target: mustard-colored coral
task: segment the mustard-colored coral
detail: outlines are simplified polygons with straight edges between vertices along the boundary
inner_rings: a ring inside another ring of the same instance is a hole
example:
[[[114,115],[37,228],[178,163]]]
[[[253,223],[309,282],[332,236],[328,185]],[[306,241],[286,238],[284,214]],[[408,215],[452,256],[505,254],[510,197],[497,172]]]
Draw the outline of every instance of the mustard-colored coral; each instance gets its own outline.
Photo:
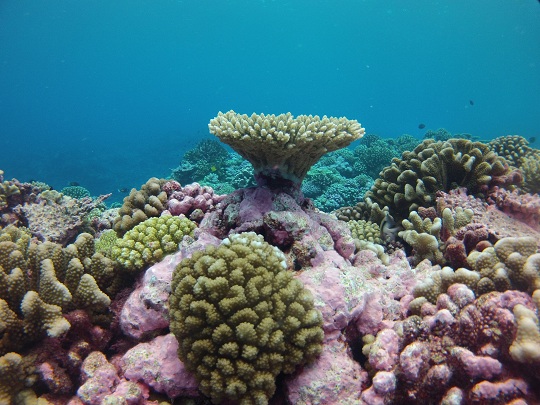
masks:
[[[0,354],[19,349],[32,342],[46,335],[57,336],[69,329],[69,325],[61,313],[77,308],[83,308],[95,313],[105,311],[109,305],[111,295],[120,289],[122,279],[115,271],[115,262],[94,251],[94,240],[90,234],[81,234],[74,243],[64,248],[59,244],[48,242],[39,244],[31,243],[26,246],[20,246],[16,243],[9,241],[0,241]]]
[[[513,310],[517,323],[517,333],[515,339],[509,349],[510,354],[513,359],[521,363],[540,363],[540,329],[539,321],[535,313],[521,304],[517,304]]]
[[[443,264],[443,256],[439,244],[439,234],[441,229],[442,223],[441,219],[437,217],[433,220],[428,218],[422,219],[416,211],[411,211],[409,218],[402,221],[404,229],[397,234],[408,244],[413,248],[413,259],[416,264],[425,259],[429,260],[434,264]]]
[[[161,189],[162,185],[167,181],[163,179],[151,178],[139,190],[132,189],[129,195],[124,198],[123,204],[118,212],[119,216],[114,221],[113,229],[121,236],[138,224],[150,218],[159,216],[165,209],[165,205],[167,201],[167,193]]]
[[[320,353],[323,336],[321,315],[314,307],[312,294],[287,270],[284,254],[276,248],[265,242],[262,237],[251,232],[232,235],[218,247],[208,246],[206,250],[194,253],[192,257],[181,262],[173,274],[170,302],[171,330],[179,340],[179,356],[200,382],[200,389],[216,403],[226,400],[237,401],[242,404],[267,404],[275,389],[275,378],[281,372],[292,373],[297,365],[308,362]]]
[[[169,215],[148,219],[136,226],[125,234],[122,238],[117,240],[111,251],[111,256],[125,268],[130,271],[136,271],[141,269],[146,265],[155,263],[159,261],[168,254],[174,253],[178,249],[178,245],[186,235],[192,235],[196,225],[194,222],[187,219]]]
[[[277,115],[254,114],[250,116],[230,111],[226,113],[219,112],[217,116],[209,122],[209,130],[223,142],[229,145],[253,165],[256,176],[261,175],[271,178],[283,178],[300,183],[310,168],[325,154],[345,147],[355,140],[361,138],[366,130],[355,120],[349,120],[345,118],[323,117],[307,115],[293,117],[290,113]]]

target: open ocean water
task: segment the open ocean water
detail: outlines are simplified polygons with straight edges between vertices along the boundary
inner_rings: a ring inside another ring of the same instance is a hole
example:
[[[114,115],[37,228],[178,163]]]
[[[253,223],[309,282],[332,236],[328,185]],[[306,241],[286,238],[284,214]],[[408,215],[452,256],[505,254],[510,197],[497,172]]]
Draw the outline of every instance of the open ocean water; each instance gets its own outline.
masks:
[[[75,181],[96,195],[113,192],[113,200],[122,201],[121,188],[139,188],[150,176],[167,177],[186,151],[209,136],[207,124],[219,111],[308,114],[343,116],[360,121],[368,132],[391,138],[409,133],[421,139],[426,130],[444,128],[453,133],[468,133],[485,140],[516,133],[527,138],[540,137],[540,2],[533,0],[455,0],[441,1],[319,0],[129,1],[26,1],[4,0],[0,4],[0,166],[7,179],[39,180],[59,189]]]

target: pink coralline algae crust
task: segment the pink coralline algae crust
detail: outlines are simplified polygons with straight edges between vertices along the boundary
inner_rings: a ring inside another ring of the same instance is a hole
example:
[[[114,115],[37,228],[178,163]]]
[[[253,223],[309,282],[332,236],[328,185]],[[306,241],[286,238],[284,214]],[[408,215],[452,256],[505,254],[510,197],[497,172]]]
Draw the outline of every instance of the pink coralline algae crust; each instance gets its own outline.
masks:
[[[77,395],[82,402],[86,405],[100,405],[106,396],[113,393],[116,386],[120,381],[116,368],[112,364],[108,362],[104,354],[100,352],[92,352],[84,361],[81,369],[82,373],[81,375],[83,383],[77,391]]]
[[[456,189],[446,193],[441,191],[437,192],[437,211],[442,212],[446,206],[454,210],[457,206],[466,209],[471,209],[474,214],[471,224],[479,224],[487,228],[489,233],[489,240],[493,243],[505,237],[514,237],[533,236],[538,240],[540,245],[540,231],[535,230],[535,228],[528,225],[511,217],[506,213],[502,211],[494,205],[489,205],[482,200],[466,194],[466,189]]]
[[[352,355],[344,342],[338,339],[334,339],[324,345],[322,354],[312,363],[305,366],[296,373],[285,379],[285,391],[289,403],[297,405],[322,404],[349,404],[360,403],[360,394],[367,384],[367,372],[363,370],[358,363],[353,360]]]
[[[158,405],[158,401],[149,401],[150,391],[148,386],[137,382],[128,381],[119,377],[117,368],[107,360],[104,354],[100,352],[92,352],[83,363],[81,370],[81,376],[83,384],[79,388],[77,392],[77,396],[70,399],[67,405],[94,405],[113,404],[136,405]]]
[[[327,214],[315,211],[308,200],[299,195],[293,196],[284,191],[277,191],[259,187],[238,190],[230,194],[216,207],[216,211],[205,217],[200,226],[220,238],[224,238],[230,234],[251,231],[264,235],[265,240],[287,253],[291,254],[300,266],[311,266],[311,261],[325,251],[335,250],[346,259],[354,252],[354,242],[346,225]]]
[[[124,334],[134,339],[139,340],[151,333],[155,333],[168,327],[169,323],[168,308],[168,300],[170,293],[170,284],[175,267],[186,257],[190,256],[194,251],[202,249],[206,246],[213,245],[217,246],[221,241],[208,233],[202,233],[196,230],[198,238],[193,242],[182,242],[179,251],[150,267],[140,278],[135,289],[130,295],[123,306],[120,315],[120,326]]]
[[[205,213],[212,210],[217,204],[225,198],[225,195],[216,195],[211,187],[201,185],[197,183],[193,183],[180,188],[178,183],[173,181],[169,181],[162,187],[167,190],[168,200],[166,208],[174,216],[184,215],[195,221],[200,221]]]
[[[374,334],[384,325],[391,325],[392,321],[402,319],[404,307],[400,300],[409,300],[416,278],[424,279],[432,267],[427,267],[424,271],[418,272],[411,269],[404,254],[400,250],[391,256],[388,265],[384,266],[373,251],[361,251],[353,258],[356,266],[352,266],[337,255],[332,257],[333,261],[325,261],[312,268],[308,268],[299,273],[298,277],[313,294],[316,308],[320,310],[323,316],[323,328],[328,337],[341,334],[341,330],[353,324],[360,334]]]
[[[540,231],[540,196],[537,194],[521,193],[517,190],[509,191],[503,188],[495,187],[490,192],[488,202],[492,203],[499,209],[507,214],[512,218],[516,219],[528,225],[537,231]]]
[[[128,380],[141,382],[150,387],[157,392],[166,394],[169,398],[175,398],[181,396],[198,396],[198,383],[192,375],[186,369],[184,365],[178,358],[177,352],[178,348],[178,343],[174,335],[169,334],[164,336],[159,336],[147,343],[141,343],[126,352],[120,361],[120,365],[124,375]]]

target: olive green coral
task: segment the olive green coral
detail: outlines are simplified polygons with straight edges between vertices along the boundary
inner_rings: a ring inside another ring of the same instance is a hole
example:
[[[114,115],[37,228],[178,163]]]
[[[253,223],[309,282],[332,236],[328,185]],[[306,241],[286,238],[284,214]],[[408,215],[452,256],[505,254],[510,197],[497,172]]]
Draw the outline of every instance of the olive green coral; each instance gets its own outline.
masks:
[[[312,294],[288,271],[283,253],[263,240],[262,236],[251,232],[232,235],[218,247],[211,246],[182,261],[173,273],[170,302],[171,330],[179,341],[179,357],[200,381],[200,389],[216,403],[228,399],[244,404],[267,404],[275,389],[275,378],[281,372],[292,373],[297,365],[307,362],[321,353],[323,336],[321,313],[314,309]]]
[[[129,195],[124,198],[123,204],[118,213],[120,215],[114,221],[113,229],[121,236],[138,224],[149,218],[159,216],[165,209],[165,205],[167,201],[167,193],[161,189],[166,180],[154,178],[150,178],[141,188],[140,190],[132,189]]]
[[[178,245],[186,235],[192,235],[197,223],[184,218],[169,215],[165,215],[160,217],[150,218],[139,224],[125,234],[122,238],[117,240],[111,250],[111,257],[121,264],[126,270],[135,271],[142,269],[146,265],[155,263],[159,261],[168,254],[174,253],[178,249]]]
[[[253,165],[256,177],[262,174],[271,178],[285,178],[299,184],[308,171],[325,153],[346,147],[353,141],[362,137],[365,131],[356,120],[349,120],[345,118],[323,117],[307,115],[293,117],[290,113],[277,115],[254,114],[250,116],[230,111],[226,113],[219,112],[217,116],[209,122],[209,130],[223,142],[229,145]]]
[[[447,288],[454,283],[461,283],[466,285],[478,295],[484,294],[493,291],[519,290],[531,293],[536,290],[540,289],[540,253],[536,253],[537,249],[536,240],[532,237],[509,237],[501,239],[492,247],[488,247],[481,252],[473,251],[467,256],[467,263],[470,269],[462,268],[455,270],[449,267],[445,267],[441,270],[433,272],[431,276],[416,286],[413,293],[417,299],[423,297],[434,304],[439,295],[446,292]]]
[[[436,142],[431,139],[426,139],[411,152],[404,152],[401,159],[394,158],[391,165],[383,170],[371,189],[365,196],[381,206],[388,206],[391,213],[397,221],[407,218],[410,212],[416,210],[420,207],[430,207],[435,205],[436,192],[440,190],[447,191],[457,187],[466,187],[469,194],[478,194],[482,192],[484,187],[489,184],[493,176],[499,176],[505,174],[508,170],[503,159],[499,157],[485,144],[462,139],[453,139]]]
[[[39,244],[31,243],[24,247],[10,241],[0,241],[0,327],[0,355],[12,350],[17,350],[26,344],[35,341],[45,335],[57,336],[69,329],[69,323],[63,318],[62,313],[77,308],[84,308],[95,313],[105,311],[110,303],[110,296],[120,289],[122,278],[118,277],[114,261],[94,252],[94,240],[90,234],[81,234],[74,243],[64,248],[60,245],[50,242]]]

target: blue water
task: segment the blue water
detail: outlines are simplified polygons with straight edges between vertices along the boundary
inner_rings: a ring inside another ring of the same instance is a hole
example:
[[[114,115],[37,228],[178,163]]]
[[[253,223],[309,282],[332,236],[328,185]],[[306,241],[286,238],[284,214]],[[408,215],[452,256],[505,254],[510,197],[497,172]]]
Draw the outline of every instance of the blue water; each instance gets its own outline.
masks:
[[[539,136],[540,86],[540,2],[533,0],[451,0],[445,1],[315,0],[145,1],[141,0],[15,1],[5,0],[0,3],[0,164],[8,179],[45,181],[59,190],[74,180],[95,194],[113,192],[116,199],[123,197],[116,189],[138,187],[152,176],[165,177],[178,165],[184,152],[208,135],[207,123],[219,111],[225,111],[332,115],[358,119],[369,132],[390,138],[407,133],[421,138],[426,130],[444,128],[453,133],[469,133],[484,139],[510,134]]]

